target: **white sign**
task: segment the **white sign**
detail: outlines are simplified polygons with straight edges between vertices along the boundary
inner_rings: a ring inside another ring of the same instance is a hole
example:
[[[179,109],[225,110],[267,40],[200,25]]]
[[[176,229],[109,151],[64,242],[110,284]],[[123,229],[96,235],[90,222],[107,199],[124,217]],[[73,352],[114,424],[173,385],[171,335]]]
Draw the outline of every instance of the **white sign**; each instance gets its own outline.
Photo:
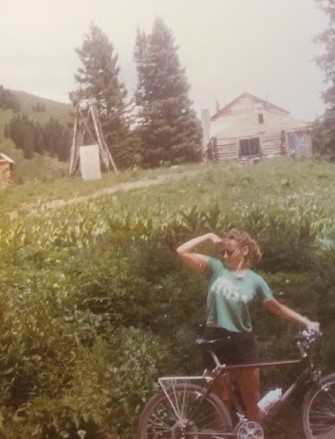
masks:
[[[80,165],[82,178],[85,180],[100,179],[101,177],[101,172],[99,150],[99,148],[97,144],[93,145],[82,146],[79,148],[80,156]]]

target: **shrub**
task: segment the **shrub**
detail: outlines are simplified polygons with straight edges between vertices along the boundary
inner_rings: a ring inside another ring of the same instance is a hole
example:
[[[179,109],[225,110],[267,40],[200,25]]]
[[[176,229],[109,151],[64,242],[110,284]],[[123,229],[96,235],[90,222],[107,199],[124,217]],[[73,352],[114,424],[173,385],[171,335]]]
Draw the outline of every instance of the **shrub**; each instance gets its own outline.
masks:
[[[230,209],[220,208],[216,201],[183,208],[177,207],[167,212],[161,207],[129,209],[118,203],[91,202],[14,220],[1,219],[0,238],[0,309],[4,314],[0,336],[1,406],[3,419],[0,428],[7,439],[55,439],[59,437],[95,439],[101,437],[132,438],[139,412],[152,389],[157,375],[189,374],[201,371],[201,358],[193,343],[205,316],[206,288],[202,278],[181,266],[174,250],[179,244],[199,234],[234,227],[245,228],[258,239],[264,249],[264,258],[258,268],[266,278],[278,298],[302,313],[321,320],[325,335],[319,354],[325,368],[331,369],[335,356],[331,341],[335,303],[333,267],[335,262],[333,247],[324,244],[331,238],[330,210],[308,198],[275,199],[266,197],[258,202],[231,205]],[[276,358],[294,354],[292,342],[293,326],[270,317],[258,306],[252,310],[262,353],[266,358]],[[270,371],[264,378],[264,384],[273,379]],[[289,373],[280,377],[285,381]],[[214,252],[212,247],[203,250]]]

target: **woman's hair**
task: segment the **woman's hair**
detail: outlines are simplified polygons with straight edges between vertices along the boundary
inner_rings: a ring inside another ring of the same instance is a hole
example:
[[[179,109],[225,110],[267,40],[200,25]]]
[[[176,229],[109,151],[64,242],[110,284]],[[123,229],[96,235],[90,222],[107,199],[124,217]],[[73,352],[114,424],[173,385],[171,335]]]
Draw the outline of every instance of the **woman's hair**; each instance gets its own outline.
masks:
[[[248,254],[246,257],[247,262],[250,267],[254,265],[261,260],[262,256],[262,251],[258,243],[245,231],[233,228],[227,231],[223,231],[222,236],[224,242],[225,239],[230,240],[234,240],[238,243],[240,247],[247,246],[249,250]]]

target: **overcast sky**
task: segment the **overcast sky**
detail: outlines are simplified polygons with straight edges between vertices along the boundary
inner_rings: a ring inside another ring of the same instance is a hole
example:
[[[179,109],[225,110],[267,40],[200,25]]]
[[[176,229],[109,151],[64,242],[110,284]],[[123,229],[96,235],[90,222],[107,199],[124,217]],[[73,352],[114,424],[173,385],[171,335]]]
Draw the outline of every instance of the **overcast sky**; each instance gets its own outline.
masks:
[[[179,50],[179,57],[191,86],[190,96],[198,113],[203,108],[208,108],[213,114],[217,101],[221,107],[245,91],[284,108],[297,118],[311,120],[324,111],[321,95],[323,88],[323,72],[315,65],[314,56],[323,50],[313,42],[313,38],[327,28],[327,18],[316,7],[313,0],[0,0],[0,84],[9,89],[26,91],[43,97],[68,103],[68,92],[75,88],[73,77],[79,63],[75,48],[80,47],[92,21],[110,37],[119,56],[120,78],[125,84],[131,97],[136,85],[136,70],[133,58],[136,28],[150,32],[155,17],[160,17],[172,31]]]

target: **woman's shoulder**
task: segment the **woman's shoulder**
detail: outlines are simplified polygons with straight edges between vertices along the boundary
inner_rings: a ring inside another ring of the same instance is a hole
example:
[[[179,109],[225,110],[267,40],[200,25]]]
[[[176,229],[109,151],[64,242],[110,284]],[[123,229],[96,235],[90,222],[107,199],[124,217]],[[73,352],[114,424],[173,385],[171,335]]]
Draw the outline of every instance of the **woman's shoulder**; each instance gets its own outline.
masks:
[[[208,266],[212,271],[225,270],[226,268],[221,260],[217,258],[212,256],[208,256]]]
[[[269,288],[270,288],[268,284],[262,275],[253,270],[250,270],[248,271],[249,277],[254,284],[256,288],[259,287],[268,289]]]
[[[248,273],[250,277],[256,284],[257,285],[262,285],[260,286],[267,285],[267,283],[262,275],[253,270],[249,269],[248,272]]]

